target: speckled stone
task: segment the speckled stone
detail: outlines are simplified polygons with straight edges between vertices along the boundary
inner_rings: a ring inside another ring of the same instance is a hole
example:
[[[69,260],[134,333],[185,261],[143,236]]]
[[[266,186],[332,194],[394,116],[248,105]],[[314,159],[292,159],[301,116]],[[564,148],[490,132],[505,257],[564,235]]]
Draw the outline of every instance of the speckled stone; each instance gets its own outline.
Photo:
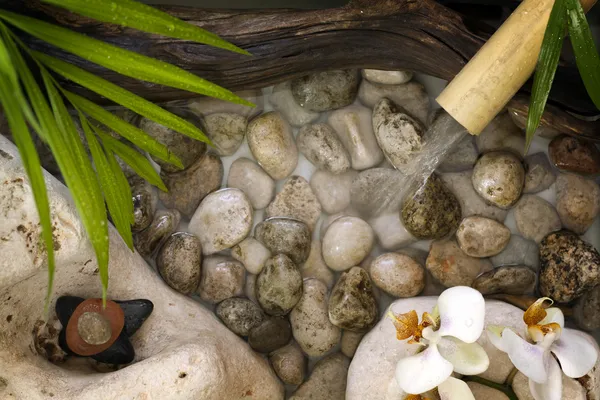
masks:
[[[501,253],[490,258],[490,260],[495,267],[509,265],[524,265],[529,267],[536,272],[539,268],[539,248],[537,244],[518,235],[512,235],[507,245]]]
[[[597,286],[586,293],[578,299],[573,309],[573,316],[578,327],[584,330],[592,331],[600,328],[600,286]]]
[[[459,246],[464,253],[472,257],[476,257],[480,258],[493,256],[499,254],[506,246],[510,240],[511,232],[506,226],[494,220],[482,217],[474,216],[463,219],[458,229],[456,235]]]
[[[557,201],[557,211],[561,220],[563,227],[579,234],[584,234],[590,227],[600,212],[600,188],[598,184],[592,180],[575,174],[560,174],[557,179],[556,183]]]
[[[331,350],[340,342],[341,336],[341,329],[331,323],[328,316],[328,293],[327,286],[319,280],[313,279],[308,279],[304,281],[304,287],[302,297],[290,314],[290,320],[293,335],[305,354],[311,357],[318,357],[327,353]]]
[[[393,169],[383,168],[372,168],[361,172],[358,175],[353,181],[350,189],[351,203],[354,208],[366,217],[372,216],[373,210],[372,203],[372,199],[378,196],[382,189],[389,185],[389,181],[396,179],[400,176],[403,177],[403,174]]]
[[[496,294],[500,293],[505,294],[518,295],[531,294],[535,291],[536,277],[536,273],[529,268],[524,266],[503,266],[482,274],[476,278],[471,286],[485,295]]]
[[[322,255],[322,245],[320,240],[313,240],[311,244],[311,249],[307,259],[301,268],[302,277],[305,279],[310,278],[314,278],[319,280],[325,284],[330,289],[334,283],[334,274],[326,265]]]
[[[191,218],[200,203],[204,197],[220,188],[223,178],[223,164],[220,158],[216,155],[212,153],[207,153],[192,165],[184,171],[173,173],[161,172],[161,177],[169,192],[159,191],[159,198],[164,205],[169,208],[175,208],[188,218]]]
[[[461,208],[459,203],[454,195],[443,183],[436,174],[432,174],[423,187],[413,191],[407,195],[401,210],[402,221],[407,230],[414,236],[420,239],[438,239],[446,236],[456,230],[461,220]]]
[[[207,149],[206,144],[172,130],[149,119],[142,118],[139,124],[139,128],[162,144],[166,146],[168,150],[180,159],[183,165],[184,169],[189,167],[205,153]],[[154,161],[158,163],[163,171],[170,172],[175,172],[180,171],[180,169],[159,159],[152,157]],[[185,115],[186,119],[199,126],[200,122],[196,117],[189,115]]]
[[[299,220],[305,223],[313,230],[321,213],[321,205],[306,179],[300,176],[291,176],[284,184],[281,190],[267,208],[265,214],[267,218],[276,217],[287,217]]]
[[[133,205],[134,221],[132,225],[132,232],[138,232],[144,230],[149,226],[154,218],[158,199],[157,190],[156,188],[142,178],[136,175],[131,175],[128,179],[129,184],[131,189]]]
[[[371,327],[378,320],[378,305],[373,293],[372,285],[367,271],[359,267],[354,267],[349,270],[341,274],[330,295],[328,308],[330,321],[335,325],[341,328],[356,331],[362,331]]]
[[[288,218],[270,218],[256,225],[255,232],[255,238],[264,244],[270,250],[272,254],[285,254],[289,256],[296,265],[300,265],[306,261],[310,252],[311,242],[311,234],[307,225],[300,221]]]
[[[580,297],[589,290],[600,283],[600,254],[588,243],[569,231],[561,231],[549,234],[540,244],[540,262],[539,289],[541,294],[562,303],[570,302]]]
[[[243,157],[236,160],[231,164],[228,175],[227,182],[227,187],[237,188],[243,191],[247,196],[255,209],[264,209],[271,201],[275,193],[275,183],[271,177],[258,165],[254,161]]]
[[[379,256],[370,264],[369,273],[374,284],[381,289],[392,296],[401,298],[417,296],[425,287],[425,272],[422,266],[410,257],[404,254],[394,253],[386,253]]]
[[[184,232],[178,232],[171,235],[165,242],[159,251],[156,261],[157,267],[162,277],[169,286],[183,294],[191,294],[198,286],[200,281],[202,258],[202,252],[200,240],[194,235]]]
[[[288,344],[292,336],[291,328],[287,319],[280,317],[267,317],[257,326],[250,331],[248,338],[248,343],[252,349],[261,353],[270,353]]]
[[[485,259],[470,257],[463,252],[458,245],[455,239],[447,239],[432,242],[430,252],[426,262],[426,267],[431,273],[433,277],[446,287],[463,286],[471,286],[476,277],[481,273],[491,270],[493,268],[491,262]]]
[[[354,179],[358,175],[356,171],[350,171],[336,175],[328,171],[318,170],[312,174],[310,181],[310,185],[324,211],[329,214],[334,214],[342,211],[350,206],[351,200],[350,190]]]
[[[149,227],[138,233],[134,237],[134,245],[139,254],[145,257],[151,257],[156,251],[167,237],[173,233],[177,228],[181,218],[180,213],[176,210],[161,210],[157,211],[153,220]]]
[[[233,258],[241,262],[249,273],[254,274],[260,273],[268,259],[271,257],[270,251],[259,241],[253,238],[247,238],[232,248],[231,253]]]
[[[203,119],[203,125],[205,134],[210,138],[214,145],[216,152],[221,156],[229,156],[235,153],[241,145],[243,141],[247,126],[247,118],[239,114],[227,113],[216,113],[207,115]]]
[[[264,318],[264,315],[261,309],[253,302],[247,299],[235,297],[226,299],[217,305],[215,313],[227,327],[230,330],[236,334],[243,337],[248,336],[251,330],[261,324]]]
[[[345,330],[342,335],[341,344],[341,352],[346,356],[352,359],[361,341],[365,334],[364,332],[356,332]]]
[[[428,117],[430,105],[429,97],[424,86],[420,83],[413,81],[397,85],[384,85],[370,82],[369,80],[363,80],[359,88],[358,96],[361,102],[366,106],[372,108],[383,98],[388,98],[401,107],[406,110],[408,115],[418,120],[426,126]]]
[[[274,110],[280,112],[290,124],[296,127],[300,127],[304,125],[312,122],[318,118],[320,114],[319,113],[308,110],[297,103],[291,91],[291,86],[290,81],[274,85],[272,94],[269,97],[269,102],[273,107]]]
[[[524,183],[525,173],[522,163],[516,156],[511,153],[505,152],[492,152],[483,155],[478,161],[473,171],[472,180],[473,186],[478,194],[486,201],[500,208],[507,209],[511,208],[519,199],[521,195]]]
[[[508,113],[504,112],[499,115],[485,128],[481,134],[476,137],[476,143],[479,150],[482,153],[497,151],[508,151],[522,158],[525,147],[525,136],[522,130],[517,127]]]
[[[345,400],[347,377],[350,361],[347,357],[340,353],[335,353],[324,358],[316,363],[308,380],[297,389],[288,400]]]
[[[303,285],[302,277],[299,269],[289,257],[283,254],[278,254],[267,261],[263,269],[257,277],[256,284],[256,293],[258,302],[264,311],[269,314],[275,316],[283,316],[290,312],[291,310],[301,298]]]
[[[215,304],[232,297],[241,296],[243,292],[245,275],[245,270],[241,263],[225,256],[211,256],[205,258],[202,267],[202,276],[198,287],[197,292],[204,301]]]
[[[525,170],[526,172],[523,193],[536,193],[548,189],[556,180],[556,174],[545,153],[541,152],[526,157],[524,161]]]
[[[357,93],[359,81],[359,75],[357,70],[333,70],[323,72],[313,73],[291,81],[291,90],[295,100],[301,106],[310,111],[317,111],[315,112],[327,111],[347,106],[353,102]]]
[[[305,372],[307,368],[307,363],[305,357],[297,343],[293,341],[288,344],[288,345],[276,350],[269,355],[269,359],[273,368],[273,369],[282,382],[289,385],[299,385],[305,380]]]
[[[563,171],[589,175],[595,175],[600,173],[600,150],[591,142],[586,142],[570,136],[562,135],[552,140],[548,147],[548,151],[550,159],[555,166]]]
[[[412,78],[414,74],[410,71],[405,71],[401,70],[395,71],[384,70],[368,69],[364,69],[361,71],[363,77],[371,82],[380,84],[393,85],[403,84],[409,82]]]
[[[374,234],[372,229],[364,220],[354,217],[343,217],[334,221],[328,228],[322,240],[322,252],[324,260],[328,267],[336,271],[344,271],[358,264],[371,252],[374,242]]]
[[[336,174],[342,173],[350,169],[350,157],[334,130],[330,125],[323,123],[306,125],[301,128],[298,133],[296,139],[298,150],[314,165],[318,168]]]
[[[249,147],[251,152],[258,163],[273,179],[277,180],[286,178],[293,172],[296,167],[298,160],[298,152],[290,126],[280,114],[276,112],[268,112],[255,118],[249,123],[246,134]]]
[[[519,201],[515,207],[515,213],[514,213],[516,224],[518,230],[524,238],[533,240],[538,243],[547,235],[552,232],[560,230],[562,226],[559,216],[554,206],[545,200],[535,195],[525,195]]]

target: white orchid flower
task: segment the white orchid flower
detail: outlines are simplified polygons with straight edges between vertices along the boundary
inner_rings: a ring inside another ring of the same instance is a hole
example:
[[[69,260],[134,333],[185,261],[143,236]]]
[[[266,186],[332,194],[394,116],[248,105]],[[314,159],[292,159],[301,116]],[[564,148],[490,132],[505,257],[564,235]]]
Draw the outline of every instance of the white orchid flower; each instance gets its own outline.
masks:
[[[465,375],[476,375],[485,371],[489,365],[489,359],[483,348],[476,342],[482,333],[484,324],[485,303],[481,294],[472,288],[459,286],[445,290],[439,297],[437,305],[432,314],[424,313],[421,324],[418,324],[418,316],[414,310],[405,314],[396,315],[390,314],[397,331],[397,339],[402,340],[413,338],[408,342],[421,345],[425,348],[417,354],[400,360],[397,365],[395,376],[399,387],[406,393],[414,395],[424,393],[437,387],[440,393],[444,392],[447,400],[469,400],[473,397],[465,382],[450,377],[453,372]]]
[[[597,349],[591,341],[583,334],[576,330],[564,328],[564,315],[559,308],[545,308],[544,302],[549,301],[552,305],[552,300],[548,298],[541,298],[534,303],[524,314],[523,320],[527,325],[526,337],[530,340],[525,340],[510,329],[502,327],[488,327],[488,336],[495,347],[507,354],[516,368],[529,378],[529,385],[530,391],[535,400],[562,400],[562,373],[571,378],[579,378],[587,374],[594,366],[598,357]],[[560,361],[560,366],[557,361],[552,354]]]

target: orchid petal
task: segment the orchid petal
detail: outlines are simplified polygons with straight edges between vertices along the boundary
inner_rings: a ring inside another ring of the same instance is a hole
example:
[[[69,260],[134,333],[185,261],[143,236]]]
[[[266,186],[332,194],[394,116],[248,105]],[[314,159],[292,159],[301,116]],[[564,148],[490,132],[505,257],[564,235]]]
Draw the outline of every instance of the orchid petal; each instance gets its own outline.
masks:
[[[467,384],[463,381],[452,377],[449,377],[448,379],[438,386],[438,391],[440,396],[442,400],[476,400]]]
[[[483,297],[480,292],[469,287],[461,286],[456,286],[446,290],[439,296],[438,301],[439,312],[441,321],[438,333],[442,336],[452,336],[461,340],[466,343],[472,343],[478,340],[481,335],[484,326],[485,306],[485,302]]]
[[[482,346],[476,343],[465,343],[452,337],[448,337],[442,339],[438,344],[438,350],[442,356],[453,364],[455,372],[465,375],[476,375],[485,372],[489,366],[489,359],[485,351]]]
[[[563,312],[558,308],[552,307],[545,310],[547,315],[537,324],[540,325],[544,325],[552,323],[558,323],[563,329],[565,321]]]
[[[534,345],[529,343],[509,329],[505,329],[502,334],[503,342],[507,353],[514,366],[526,376],[538,383],[545,383],[548,379],[546,368],[546,359],[550,357],[548,353],[540,346]]]
[[[548,357],[548,380],[544,383],[537,383],[530,379],[529,380],[529,386],[531,394],[535,400],[561,400],[562,396],[562,373],[557,361],[552,357]]]
[[[452,373],[453,369],[453,365],[442,357],[438,350],[436,345],[431,345],[421,353],[400,360],[397,365],[395,374],[399,387],[405,392],[411,394],[420,394],[432,389],[444,382]]]
[[[575,330],[564,328],[560,339],[554,342],[550,350],[555,354],[559,361],[563,372],[570,378],[579,378],[587,374],[594,366],[598,357],[598,352],[593,343],[589,340],[587,335]]]
[[[506,328],[502,326],[492,325],[488,326],[486,331],[488,338],[493,345],[499,350],[506,353],[507,351],[506,346],[502,337],[502,333]]]

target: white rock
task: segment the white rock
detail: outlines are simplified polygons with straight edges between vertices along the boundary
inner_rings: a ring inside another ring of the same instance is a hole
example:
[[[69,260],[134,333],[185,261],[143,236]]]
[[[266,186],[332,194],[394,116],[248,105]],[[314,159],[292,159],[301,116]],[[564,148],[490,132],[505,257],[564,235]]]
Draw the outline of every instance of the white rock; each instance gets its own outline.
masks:
[[[0,388],[0,397],[33,400],[47,400],[51,392],[55,400],[107,400],[152,398],[178,400],[197,398],[216,400],[239,397],[241,393],[252,392],[256,398],[279,400],[284,398],[283,388],[271,371],[267,363],[217,320],[212,313],[197,302],[170,289],[162,280],[141,258],[126,247],[116,230],[111,227],[109,233],[111,254],[109,264],[110,283],[107,297],[122,300],[144,298],[154,303],[153,313],[131,339],[137,355],[135,362],[123,369],[109,373],[99,373],[87,363],[71,359],[60,365],[51,364],[33,348],[33,342],[43,338],[32,337],[33,327],[42,325],[47,315],[43,312],[46,293],[47,277],[43,254],[36,240],[29,252],[25,246],[25,238],[19,233],[18,226],[36,226],[39,222],[30,187],[15,147],[0,136],[0,176],[2,181],[21,183],[10,190],[5,184],[0,190],[0,208],[2,212],[1,235],[9,240],[0,241],[2,255],[0,263],[0,314],[4,320],[0,327],[0,368],[3,384]],[[101,297],[101,289],[94,252],[86,237],[67,189],[53,177],[46,174],[49,199],[55,220],[55,235],[60,246],[54,283],[54,294],[50,302],[52,310],[57,297],[64,294],[86,297]],[[57,320],[51,312],[49,319],[53,325]],[[6,322],[6,315],[13,315],[12,322]],[[57,340],[58,330],[48,341]]]
[[[299,130],[296,139],[298,150],[313,164],[320,169],[326,170],[334,174],[338,174],[347,171],[350,167],[350,156],[335,132],[330,125],[323,123],[306,125]]]
[[[310,111],[300,106],[295,100],[292,94],[291,89],[290,82],[284,82],[273,87],[273,92],[269,98],[269,103],[273,106],[274,110],[280,112],[292,126],[300,127],[314,121],[319,117],[320,113]]]
[[[259,241],[253,238],[247,238],[232,248],[231,253],[233,258],[241,262],[249,273],[254,274],[259,274],[266,262],[271,256],[270,251]]]
[[[217,152],[220,156],[228,156],[234,154],[238,149],[243,141],[247,125],[247,118],[239,114],[225,113],[213,113],[215,114],[206,115],[203,120],[203,124],[206,135],[210,138],[214,145]]]
[[[481,134],[476,137],[476,143],[480,153],[484,153],[503,150],[510,151],[522,157],[525,146],[525,136],[521,130],[513,122],[508,113],[503,113],[493,119]]]
[[[371,110],[365,107],[357,105],[353,105],[337,110],[331,113],[328,119],[328,123],[333,127],[344,146],[348,151],[350,155],[352,168],[356,170],[362,170],[373,167],[378,164],[383,160],[383,154],[377,143],[373,130],[372,123],[372,114]]]
[[[304,263],[301,268],[302,277],[305,279],[310,278],[315,278],[326,284],[329,289],[333,286],[334,280],[334,274],[327,266],[322,256],[322,245],[320,240],[312,240],[311,247],[309,255],[307,259]]]
[[[524,195],[515,206],[515,213],[514,213],[516,224],[518,230],[524,238],[533,240],[539,244],[545,236],[553,232],[561,229],[562,225],[558,214],[554,206],[545,200],[535,195]]]
[[[327,230],[323,239],[322,248],[323,257],[327,266],[336,271],[343,271],[357,265],[370,253],[373,246],[374,238],[374,234],[372,229],[364,220],[354,217],[343,217],[334,221]]]
[[[310,184],[324,211],[329,214],[334,214],[340,212],[349,207],[351,202],[350,193],[352,182],[358,174],[356,171],[350,171],[336,175],[330,172],[321,170],[316,170],[311,177]]]
[[[359,88],[358,96],[361,102],[366,106],[372,108],[383,98],[388,98],[406,110],[410,116],[415,118],[426,126],[430,107],[429,98],[423,85],[414,81],[398,85],[383,85],[373,83],[367,80],[363,80]]]
[[[273,197],[275,192],[275,182],[261,167],[251,160],[246,158],[239,158],[231,164],[227,181],[227,186],[240,189],[246,194],[255,209],[263,209],[269,204]]]
[[[328,227],[336,220],[344,216],[361,217],[360,213],[351,206],[344,210],[335,214],[330,215],[326,215],[322,220],[320,230],[320,237],[323,238]]]
[[[251,107],[230,102],[210,97],[201,97],[194,99],[184,101],[185,105],[194,113],[200,116],[204,116],[216,113],[230,113],[239,114],[249,118],[251,118],[263,112],[264,106],[264,98],[261,90],[257,89],[255,90],[248,90],[237,92],[235,94],[255,104],[255,107]],[[179,102],[175,102],[177,106]]]
[[[240,189],[227,188],[212,193],[205,197],[191,219],[188,228],[190,232],[198,236],[202,243],[203,254],[209,255],[232,247],[243,240],[251,230],[253,214],[252,206],[244,193]]]
[[[381,84],[394,85],[403,84],[409,82],[412,78],[414,74],[410,71],[401,71],[403,70],[395,71],[382,70],[370,69],[362,69],[362,76],[371,82]]]
[[[404,226],[399,212],[393,212],[395,213],[385,214],[372,218],[368,221],[375,233],[382,248],[386,250],[397,250],[407,246],[418,241]]]

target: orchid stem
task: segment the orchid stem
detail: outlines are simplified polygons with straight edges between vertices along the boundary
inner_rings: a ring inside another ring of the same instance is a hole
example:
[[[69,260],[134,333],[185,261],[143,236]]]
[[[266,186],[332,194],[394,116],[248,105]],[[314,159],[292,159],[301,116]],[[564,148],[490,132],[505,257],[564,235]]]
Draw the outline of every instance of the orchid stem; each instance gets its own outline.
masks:
[[[469,381],[478,383],[503,392],[510,400],[519,400],[517,396],[510,386],[503,384],[499,384],[477,376],[464,376],[462,378],[465,382],[469,382]]]

